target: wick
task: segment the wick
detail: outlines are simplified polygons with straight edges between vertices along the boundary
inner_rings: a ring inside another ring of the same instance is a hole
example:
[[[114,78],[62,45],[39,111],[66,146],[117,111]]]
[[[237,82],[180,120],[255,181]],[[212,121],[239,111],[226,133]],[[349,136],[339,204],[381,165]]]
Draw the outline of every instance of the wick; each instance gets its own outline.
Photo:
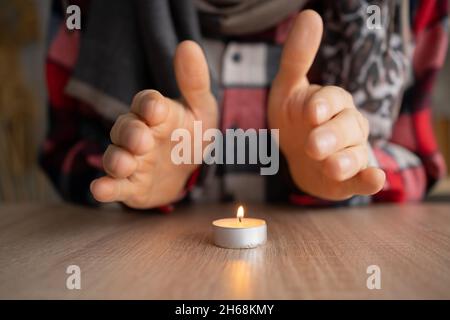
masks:
[[[239,223],[242,223],[242,218],[240,217],[238,217]]]

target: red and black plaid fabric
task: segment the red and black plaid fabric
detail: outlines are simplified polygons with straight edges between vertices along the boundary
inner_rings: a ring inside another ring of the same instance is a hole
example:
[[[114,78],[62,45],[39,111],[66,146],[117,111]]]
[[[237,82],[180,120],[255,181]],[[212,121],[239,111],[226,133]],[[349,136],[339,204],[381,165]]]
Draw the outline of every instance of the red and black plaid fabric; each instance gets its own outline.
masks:
[[[382,147],[374,147],[374,152],[382,169],[386,172],[387,182],[383,190],[374,197],[374,201],[393,201],[398,202],[412,200],[420,200],[435,182],[446,174],[445,162],[438,148],[432,127],[431,98],[432,89],[438,72],[444,65],[448,41],[447,28],[448,1],[429,0],[431,1],[418,1],[414,6],[412,26],[415,42],[415,48],[413,56],[413,72],[414,82],[405,93],[404,100],[389,143]]]

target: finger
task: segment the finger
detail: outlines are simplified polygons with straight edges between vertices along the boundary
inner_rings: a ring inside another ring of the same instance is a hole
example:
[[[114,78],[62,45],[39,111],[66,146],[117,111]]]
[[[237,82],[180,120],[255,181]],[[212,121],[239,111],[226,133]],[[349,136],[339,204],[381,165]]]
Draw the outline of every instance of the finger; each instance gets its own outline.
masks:
[[[355,176],[358,172],[367,167],[368,161],[368,151],[367,146],[365,144],[351,147],[350,147],[336,153],[335,153],[324,160],[323,165],[324,173],[330,178],[337,181],[343,181]]]
[[[310,124],[315,126],[320,125],[329,120],[340,112],[346,108],[355,108],[352,96],[350,93],[339,87],[335,86],[325,86],[317,91],[307,100],[304,112],[305,117],[310,121]]]
[[[368,121],[355,109],[345,109],[336,116],[324,124],[313,129],[308,137],[305,148],[308,155],[315,160],[323,160],[334,153],[345,148],[363,143],[367,140],[369,129]]]
[[[124,201],[129,198],[133,194],[134,190],[133,184],[127,179],[115,179],[111,177],[105,176],[91,182],[90,189],[92,194],[97,201],[102,202],[107,202]]]
[[[298,123],[304,115],[304,108],[301,107],[308,101],[309,97],[322,88],[320,85],[311,84],[306,91],[302,90],[298,90],[293,92],[289,97],[286,111],[288,116],[292,123]]]
[[[199,117],[206,114],[216,112],[215,98],[213,96],[210,90],[210,83],[209,72],[207,62],[202,50],[199,45],[192,41],[183,41],[177,47],[175,55],[174,64],[176,79],[182,95],[194,113]]]
[[[113,126],[110,133],[111,141],[115,144],[126,149],[134,155],[142,155],[148,153],[154,145],[154,140],[150,128],[133,113],[128,113],[119,117]]]
[[[289,92],[305,79],[308,72],[316,56],[320,44],[323,28],[322,18],[314,10],[306,10],[299,13],[289,34],[284,46],[279,69],[276,79],[277,85]]]
[[[384,171],[378,168],[371,167],[360,171],[357,175],[350,179],[343,182],[341,190],[343,190],[345,198],[350,197],[354,195],[372,195],[377,193],[383,188],[386,178]]]
[[[124,178],[128,177],[133,174],[136,170],[137,166],[137,162],[134,156],[124,149],[113,145],[109,145],[103,157],[103,166],[107,174],[115,178]]]
[[[169,113],[171,101],[155,90],[145,90],[138,93],[133,100],[131,108],[131,112],[132,112],[145,122],[148,126],[152,127],[157,126],[163,123],[167,118]]]

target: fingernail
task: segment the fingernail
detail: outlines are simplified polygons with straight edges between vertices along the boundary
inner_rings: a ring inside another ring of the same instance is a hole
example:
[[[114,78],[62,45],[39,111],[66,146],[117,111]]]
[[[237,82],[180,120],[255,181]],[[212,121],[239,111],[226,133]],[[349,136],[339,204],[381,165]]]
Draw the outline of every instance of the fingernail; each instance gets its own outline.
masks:
[[[338,159],[338,163],[339,169],[342,173],[347,173],[351,168],[352,164],[352,160],[349,156],[345,155],[341,155]]]
[[[316,121],[319,123],[321,123],[326,120],[328,116],[328,112],[329,108],[327,103],[323,102],[318,102],[315,109],[316,117]]]
[[[152,101],[142,106],[141,109],[141,113],[144,117],[146,120],[151,121],[158,117],[158,116],[162,111],[164,108],[164,104],[158,101]]]
[[[128,126],[130,127],[125,128],[123,135],[124,135],[123,139],[124,143],[132,152],[136,152],[140,149],[142,145],[143,135],[142,131],[138,128],[133,126]],[[111,165],[115,165],[114,163]]]
[[[152,107],[153,107],[153,115],[159,114],[160,113],[164,110],[165,106],[164,104],[159,102],[155,102]]]
[[[90,189],[91,191],[94,184],[95,184],[98,179],[95,179],[91,181],[90,185]]]
[[[142,101],[141,102],[139,108],[140,108],[140,112],[147,115],[148,114],[150,113],[153,107],[154,101],[151,99],[146,99]]]
[[[319,134],[316,140],[318,150],[321,155],[326,154],[332,152],[337,142],[336,139],[335,135],[329,132],[325,131]]]

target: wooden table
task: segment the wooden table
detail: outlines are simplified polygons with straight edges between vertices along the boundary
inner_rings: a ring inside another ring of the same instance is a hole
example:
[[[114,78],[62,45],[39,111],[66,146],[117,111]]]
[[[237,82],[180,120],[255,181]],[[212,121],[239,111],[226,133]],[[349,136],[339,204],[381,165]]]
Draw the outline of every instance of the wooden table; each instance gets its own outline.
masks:
[[[91,209],[63,205],[45,206],[30,205],[0,207],[0,298],[104,298],[201,299],[245,299],[388,298],[450,298],[450,204],[409,205],[355,208],[304,210],[295,208],[251,205],[247,207],[251,215],[266,219],[269,230],[269,241],[264,247],[244,250],[229,250],[216,247],[211,243],[211,222],[214,218],[232,216],[235,207],[206,205],[181,208],[169,215]],[[81,270],[81,290],[67,290],[66,285],[66,267],[77,264]],[[369,290],[365,283],[369,276],[365,271],[370,264],[381,268],[381,290]]]

